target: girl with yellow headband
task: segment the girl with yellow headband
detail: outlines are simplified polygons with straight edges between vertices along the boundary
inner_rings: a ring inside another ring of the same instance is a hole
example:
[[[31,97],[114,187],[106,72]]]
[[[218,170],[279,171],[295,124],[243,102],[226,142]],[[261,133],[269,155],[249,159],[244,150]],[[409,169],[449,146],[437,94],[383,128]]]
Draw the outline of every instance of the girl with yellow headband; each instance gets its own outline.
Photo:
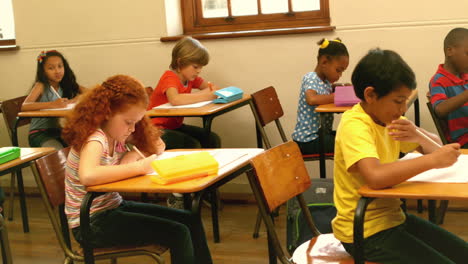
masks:
[[[319,115],[314,111],[317,105],[332,103],[334,102],[334,96],[331,85],[339,79],[348,66],[349,62],[349,55],[346,46],[337,38],[333,40],[329,40],[324,38],[318,42],[319,48],[315,70],[304,75],[301,86],[297,114],[297,122],[292,137],[294,141],[298,144],[303,154],[314,154],[319,153],[318,132],[320,125]],[[333,115],[330,114],[325,117],[325,121],[323,125],[326,131],[324,141],[325,151],[331,154],[334,150],[334,134],[332,133]]]

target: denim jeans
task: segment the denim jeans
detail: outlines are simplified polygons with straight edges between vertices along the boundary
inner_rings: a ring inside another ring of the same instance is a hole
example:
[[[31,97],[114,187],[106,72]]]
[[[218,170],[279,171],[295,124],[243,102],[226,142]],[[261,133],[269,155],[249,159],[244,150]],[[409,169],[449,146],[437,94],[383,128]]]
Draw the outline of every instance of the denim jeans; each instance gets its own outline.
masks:
[[[202,223],[200,218],[188,211],[170,208],[153,204],[144,203],[129,201],[123,201],[119,207],[94,214],[90,220],[91,241],[86,241],[94,247],[106,247],[136,245],[135,246],[153,243],[170,247],[171,263],[176,264],[210,264],[212,261],[205,235]],[[82,235],[80,227],[72,228],[72,233],[78,242],[82,243]]]

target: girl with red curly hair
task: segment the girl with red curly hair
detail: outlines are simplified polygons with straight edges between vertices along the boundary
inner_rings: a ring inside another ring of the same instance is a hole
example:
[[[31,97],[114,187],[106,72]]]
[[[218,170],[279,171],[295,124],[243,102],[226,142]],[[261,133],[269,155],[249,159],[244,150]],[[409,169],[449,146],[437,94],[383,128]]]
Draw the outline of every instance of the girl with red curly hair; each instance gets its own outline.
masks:
[[[87,186],[112,182],[152,172],[151,163],[166,147],[160,137],[161,132],[153,126],[145,114],[148,103],[148,98],[143,85],[137,80],[129,76],[117,75],[110,78],[87,93],[83,99],[77,104],[63,129],[62,137],[72,147],[67,162],[65,185],[66,197],[65,209],[70,227],[77,241],[81,243],[84,239],[80,227],[80,206],[85,195]],[[90,210],[90,243],[93,248],[149,244],[160,244],[169,247],[171,252],[171,264],[194,263],[212,263],[203,228],[200,218],[190,212],[151,204],[123,200],[118,192],[104,193],[94,200]],[[125,143],[132,143],[149,157],[143,159],[134,151],[127,151]]]

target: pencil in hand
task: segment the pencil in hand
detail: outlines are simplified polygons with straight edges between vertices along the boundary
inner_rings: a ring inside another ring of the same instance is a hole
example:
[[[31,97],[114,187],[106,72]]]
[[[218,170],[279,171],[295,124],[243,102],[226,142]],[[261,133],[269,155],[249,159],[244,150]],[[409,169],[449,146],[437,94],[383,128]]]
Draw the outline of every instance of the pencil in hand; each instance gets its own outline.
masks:
[[[133,150],[135,150],[139,155],[142,159],[146,158],[139,150],[136,146],[133,146]]]
[[[417,128],[416,127],[416,132],[430,142],[435,146],[439,148],[442,147],[439,143],[436,142],[431,138],[425,134]]]

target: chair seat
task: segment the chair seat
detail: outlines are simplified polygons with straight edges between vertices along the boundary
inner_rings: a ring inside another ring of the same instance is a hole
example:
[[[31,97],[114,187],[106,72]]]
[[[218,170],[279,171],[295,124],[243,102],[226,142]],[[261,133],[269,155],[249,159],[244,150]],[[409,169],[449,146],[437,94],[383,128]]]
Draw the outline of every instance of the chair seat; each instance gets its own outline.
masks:
[[[138,250],[142,251],[146,251],[154,253],[160,255],[167,251],[168,249],[167,247],[160,245],[148,245],[144,246],[122,246],[106,248],[95,248],[94,250],[94,254],[96,257],[100,255],[110,254],[121,253],[125,252]],[[80,247],[75,253],[78,255],[83,256],[84,254],[83,249]]]
[[[309,241],[305,242],[296,249],[293,254],[292,259],[296,264],[322,264],[326,263],[328,264],[332,263],[341,264],[353,264],[354,260],[352,256],[347,253],[341,244],[341,242],[334,237],[333,234],[324,234],[313,238]],[[364,262],[370,264],[378,264],[373,262]]]

